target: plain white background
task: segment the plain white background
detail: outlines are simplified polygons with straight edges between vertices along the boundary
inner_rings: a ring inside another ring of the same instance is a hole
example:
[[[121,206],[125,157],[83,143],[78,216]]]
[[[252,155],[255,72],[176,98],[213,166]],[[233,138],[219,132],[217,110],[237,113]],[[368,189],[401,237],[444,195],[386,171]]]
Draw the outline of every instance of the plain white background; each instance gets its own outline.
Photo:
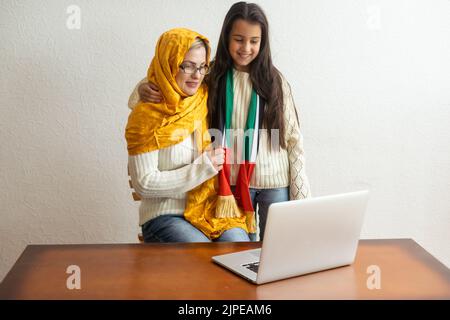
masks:
[[[173,27],[188,27],[209,36],[215,50],[223,18],[233,1],[122,1],[30,1],[2,0],[0,4],[0,99],[1,143],[0,166],[0,280],[4,277],[28,244],[121,243],[137,242],[138,204],[132,201],[127,176],[127,156],[124,130],[128,116],[127,99],[136,82],[145,76],[159,34]],[[362,234],[362,238],[412,238],[446,265],[450,266],[450,17],[450,2],[446,0],[363,1],[340,0],[296,1],[257,1],[265,9],[271,25],[271,43],[274,62],[291,84],[301,117],[307,163],[307,171],[315,196],[365,189],[372,191]],[[73,29],[73,11],[66,11],[71,4],[80,8],[80,29]]]

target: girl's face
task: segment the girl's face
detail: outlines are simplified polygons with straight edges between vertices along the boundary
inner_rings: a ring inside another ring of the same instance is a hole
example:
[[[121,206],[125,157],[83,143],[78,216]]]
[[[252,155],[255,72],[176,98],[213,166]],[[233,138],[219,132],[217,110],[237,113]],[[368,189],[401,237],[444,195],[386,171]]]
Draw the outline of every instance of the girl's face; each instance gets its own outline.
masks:
[[[176,81],[179,87],[183,92],[189,96],[191,96],[195,94],[200,86],[204,78],[204,75],[200,74],[199,70],[196,69],[199,67],[204,67],[206,64],[206,48],[203,46],[198,46],[200,47],[190,49],[186,54],[179,70],[175,78]],[[186,73],[181,69],[185,67]]]
[[[251,23],[239,18],[238,20],[234,21],[230,34],[229,45],[228,49],[233,61],[235,68],[240,71],[249,72],[250,68],[250,64],[257,56],[260,49],[262,29],[258,23]]]

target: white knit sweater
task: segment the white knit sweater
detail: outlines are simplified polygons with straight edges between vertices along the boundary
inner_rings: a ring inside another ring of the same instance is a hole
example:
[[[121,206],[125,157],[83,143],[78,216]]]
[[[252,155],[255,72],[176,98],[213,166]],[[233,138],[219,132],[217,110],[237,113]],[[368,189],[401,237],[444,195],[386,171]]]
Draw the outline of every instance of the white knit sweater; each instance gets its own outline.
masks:
[[[270,151],[266,140],[261,136],[259,143],[259,148],[254,171],[250,184],[252,188],[264,189],[286,187],[290,186],[290,199],[293,200],[305,198],[310,196],[310,186],[305,171],[305,161],[303,147],[303,137],[300,131],[295,110],[295,106],[289,85],[283,78],[284,109],[285,135],[284,139],[287,143],[287,149],[277,149]],[[248,73],[234,70],[233,76],[234,90],[234,110],[232,120],[232,129],[243,129],[245,127],[252,88],[252,84]],[[235,185],[236,180],[239,168],[239,163],[231,166],[231,184]],[[234,146],[239,145],[235,139]]]
[[[129,167],[132,184],[135,190],[142,198],[139,210],[139,224],[141,225],[151,219],[164,214],[176,214],[181,215],[184,213],[186,202],[186,193],[218,173],[214,167],[208,155],[204,153],[194,159],[197,151],[194,144],[193,134],[180,143],[169,147],[154,151],[129,157]]]
[[[266,141],[261,135],[254,173],[250,182],[250,187],[260,189],[289,187],[291,200],[306,198],[311,196],[309,181],[306,175],[303,145],[303,139],[297,119],[295,106],[289,84],[283,79],[285,134],[284,138],[287,143],[287,149],[274,150],[270,151]],[[251,94],[252,86],[248,73],[234,70],[233,76],[234,84],[234,109],[232,121],[232,129],[243,129],[245,126]],[[140,207],[141,217],[149,217],[150,215],[141,213],[148,211],[148,207],[153,207],[152,212],[171,212],[176,213],[184,211],[184,197],[182,201],[165,201],[163,206],[159,204],[149,204],[153,201],[144,200]],[[136,87],[129,99],[128,106],[132,110],[139,100],[137,89],[140,84],[148,80],[144,78]],[[231,166],[231,185],[235,185],[239,164]],[[181,186],[190,182],[178,176],[176,181],[170,181],[167,185],[168,189],[171,184]],[[160,164],[165,161],[169,161],[170,166],[170,158],[159,160]],[[236,140],[233,145],[239,146]],[[139,194],[141,190],[136,190]]]

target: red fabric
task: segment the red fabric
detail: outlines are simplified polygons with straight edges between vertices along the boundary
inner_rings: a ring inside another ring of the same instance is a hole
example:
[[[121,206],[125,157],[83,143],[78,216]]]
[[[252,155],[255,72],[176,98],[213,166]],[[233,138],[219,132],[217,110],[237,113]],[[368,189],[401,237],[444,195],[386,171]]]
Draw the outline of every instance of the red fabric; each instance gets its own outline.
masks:
[[[228,196],[233,194],[230,187],[230,182],[231,168],[230,164],[231,154],[231,150],[228,148],[224,148],[225,154],[225,159],[224,164],[222,169],[219,173],[219,196]]]
[[[255,167],[255,163],[251,163],[248,161],[243,162],[245,163],[240,164],[234,195],[237,202],[240,207],[246,212],[253,212],[255,211],[252,204],[249,188],[250,180],[252,176]]]

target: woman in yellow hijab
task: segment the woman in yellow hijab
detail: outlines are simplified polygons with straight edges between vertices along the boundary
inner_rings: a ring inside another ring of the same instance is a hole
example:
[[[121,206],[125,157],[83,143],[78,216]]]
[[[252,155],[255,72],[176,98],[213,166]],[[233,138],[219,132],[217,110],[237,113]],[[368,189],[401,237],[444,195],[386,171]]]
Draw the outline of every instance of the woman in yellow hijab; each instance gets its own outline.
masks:
[[[129,168],[133,186],[142,199],[139,211],[140,221],[145,242],[199,242],[220,241],[249,241],[245,217],[227,218],[206,217],[197,214],[196,210],[203,210],[215,203],[216,195],[217,173],[222,169],[224,154],[222,149],[212,150],[210,136],[207,130],[207,89],[203,83],[203,78],[207,74],[210,55],[209,40],[203,36],[190,30],[178,28],[166,32],[159,38],[153,59],[147,73],[147,79],[158,85],[165,100],[160,103],[149,103],[139,102],[130,114],[125,134],[129,156]],[[202,185],[207,186],[208,193],[198,192]],[[185,212],[187,202],[191,203],[189,212]],[[195,207],[196,202],[202,205]],[[200,222],[197,216],[202,217]]]

